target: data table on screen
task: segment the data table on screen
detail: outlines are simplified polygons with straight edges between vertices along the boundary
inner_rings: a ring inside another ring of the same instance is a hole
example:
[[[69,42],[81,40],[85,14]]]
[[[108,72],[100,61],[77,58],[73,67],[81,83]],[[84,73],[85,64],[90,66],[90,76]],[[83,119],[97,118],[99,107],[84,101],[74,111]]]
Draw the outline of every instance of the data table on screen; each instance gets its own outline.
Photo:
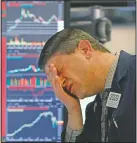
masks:
[[[29,142],[30,141],[34,142],[55,141],[61,141],[61,134],[63,127],[64,121],[63,123],[64,116],[63,118],[64,106],[56,97],[52,87],[47,78],[46,74],[41,71],[38,66],[38,61],[40,53],[47,40],[54,34],[60,30],[64,29],[64,1],[48,1],[3,1],[2,4],[2,68],[2,123],[2,140],[10,142],[19,141]]]

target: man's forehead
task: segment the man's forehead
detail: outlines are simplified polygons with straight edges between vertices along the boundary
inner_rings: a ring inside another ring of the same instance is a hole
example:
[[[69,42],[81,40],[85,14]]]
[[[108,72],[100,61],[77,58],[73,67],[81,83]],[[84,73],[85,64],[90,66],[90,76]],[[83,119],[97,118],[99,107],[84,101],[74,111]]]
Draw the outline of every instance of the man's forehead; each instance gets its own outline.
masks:
[[[62,68],[62,64],[64,64],[57,58],[53,58],[49,60],[45,66],[45,71],[48,75],[49,71],[49,65],[54,64],[54,65],[58,71],[59,70]]]

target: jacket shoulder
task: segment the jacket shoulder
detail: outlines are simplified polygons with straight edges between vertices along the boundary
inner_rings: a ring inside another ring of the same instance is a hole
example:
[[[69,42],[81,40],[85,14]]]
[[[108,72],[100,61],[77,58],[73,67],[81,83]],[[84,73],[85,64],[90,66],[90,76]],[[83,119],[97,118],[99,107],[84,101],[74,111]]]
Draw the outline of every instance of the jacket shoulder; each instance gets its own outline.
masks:
[[[88,115],[89,111],[91,115],[91,111],[93,114],[93,111],[94,113],[98,104],[96,103],[100,102],[100,97],[99,96],[101,95],[97,94],[94,101],[93,101],[88,104],[87,103],[86,110],[86,115]]]

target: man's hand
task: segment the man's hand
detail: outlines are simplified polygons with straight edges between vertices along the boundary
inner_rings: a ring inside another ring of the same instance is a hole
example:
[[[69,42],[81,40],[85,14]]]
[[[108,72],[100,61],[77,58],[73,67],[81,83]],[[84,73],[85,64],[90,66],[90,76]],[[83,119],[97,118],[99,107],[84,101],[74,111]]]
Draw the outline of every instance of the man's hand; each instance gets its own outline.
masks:
[[[50,66],[49,64],[48,75],[48,79],[51,83],[53,87],[55,93],[57,97],[66,107],[68,111],[68,126],[74,130],[78,130],[82,128],[83,126],[83,121],[81,109],[80,102],[78,98],[75,98],[69,95],[63,90],[60,79],[57,75],[57,71],[54,65],[52,63]]]
[[[51,83],[55,93],[57,97],[66,107],[69,113],[70,114],[75,112],[79,112],[81,110],[80,107],[80,103],[78,98],[75,98],[69,95],[63,90],[60,79],[57,75],[57,71],[54,65],[52,64],[50,65],[49,66],[48,79]]]

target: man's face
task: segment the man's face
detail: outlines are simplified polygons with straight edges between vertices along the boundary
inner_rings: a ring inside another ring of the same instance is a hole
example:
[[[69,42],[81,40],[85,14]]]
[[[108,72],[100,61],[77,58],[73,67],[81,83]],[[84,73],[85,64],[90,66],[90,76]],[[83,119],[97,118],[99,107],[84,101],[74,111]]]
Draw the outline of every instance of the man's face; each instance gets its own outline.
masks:
[[[87,68],[85,62],[83,60],[85,59],[83,59],[78,56],[74,55],[63,55],[57,56],[52,59],[53,61],[54,62],[49,62],[54,64],[57,70],[57,73],[62,83],[62,87],[63,87],[70,92],[75,95],[79,98],[83,98],[86,92],[87,86],[87,80],[85,79],[85,75],[87,71]]]
[[[93,54],[90,54],[90,51],[89,52],[87,51],[85,55],[81,50],[77,50],[76,52],[69,55],[67,54],[53,56],[48,62],[45,67],[45,71],[48,76],[48,65],[53,63],[57,70],[57,74],[59,77],[61,81],[62,87],[66,89],[72,94],[79,98],[80,99],[82,99],[88,96],[95,95],[97,92],[97,86],[95,81],[97,80],[96,75],[96,69],[94,68],[95,62],[94,58],[86,58],[86,54],[89,55],[94,55],[95,52],[91,52]]]

